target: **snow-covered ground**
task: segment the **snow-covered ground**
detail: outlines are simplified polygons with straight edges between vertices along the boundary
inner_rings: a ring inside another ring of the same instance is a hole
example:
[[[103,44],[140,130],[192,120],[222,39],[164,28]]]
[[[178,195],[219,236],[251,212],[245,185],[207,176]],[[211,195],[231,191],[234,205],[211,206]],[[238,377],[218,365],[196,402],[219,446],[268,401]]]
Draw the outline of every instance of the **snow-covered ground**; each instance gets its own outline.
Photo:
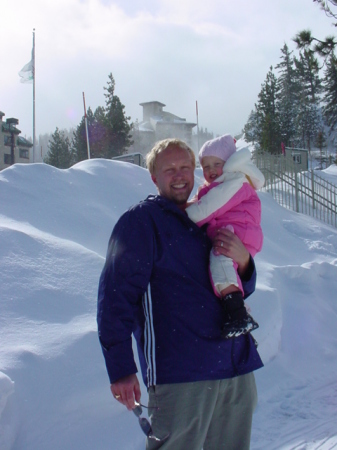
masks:
[[[134,416],[112,398],[96,331],[96,289],[110,233],[114,224],[123,211],[155,190],[146,170],[127,163],[103,160],[81,162],[68,170],[59,170],[43,164],[16,165],[0,172],[0,450],[127,450],[140,450],[144,448],[144,437]],[[253,314],[261,327],[254,333],[266,367],[256,372],[259,400],[253,423],[252,449],[331,449],[337,447],[337,230],[305,216],[294,213],[277,205],[268,193],[261,193],[265,239],[263,251],[256,257],[258,276],[257,290],[249,302]],[[324,171],[337,184],[336,167]],[[146,403],[146,391],[143,386],[142,401]]]
[[[337,179],[337,166],[335,165],[333,165],[329,167],[328,168],[321,171],[320,171],[319,175],[323,177],[328,181],[336,185]]]

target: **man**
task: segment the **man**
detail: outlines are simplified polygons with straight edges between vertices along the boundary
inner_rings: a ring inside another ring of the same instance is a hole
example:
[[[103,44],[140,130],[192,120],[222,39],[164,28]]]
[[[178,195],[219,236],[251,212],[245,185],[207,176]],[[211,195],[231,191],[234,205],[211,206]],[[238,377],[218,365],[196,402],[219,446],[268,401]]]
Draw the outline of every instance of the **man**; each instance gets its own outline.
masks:
[[[132,348],[131,333],[136,339],[144,383],[148,387],[152,432],[157,439],[147,439],[147,449],[180,450],[239,450],[249,449],[252,418],[257,398],[253,371],[261,367],[262,363],[250,334],[227,340],[221,338],[222,309],[213,291],[208,274],[209,251],[213,244],[217,251],[237,261],[246,297],[255,289],[256,272],[253,260],[238,238],[228,230],[220,230],[212,244],[204,231],[189,220],[184,210],[194,184],[195,159],[193,151],[180,140],[170,139],[158,142],[147,156],[147,163],[152,179],[158,190],[159,196],[151,196],[125,213],[116,224],[110,239],[106,262],[100,279],[98,299],[98,320],[99,336],[114,397],[131,411],[140,400],[140,390]]]

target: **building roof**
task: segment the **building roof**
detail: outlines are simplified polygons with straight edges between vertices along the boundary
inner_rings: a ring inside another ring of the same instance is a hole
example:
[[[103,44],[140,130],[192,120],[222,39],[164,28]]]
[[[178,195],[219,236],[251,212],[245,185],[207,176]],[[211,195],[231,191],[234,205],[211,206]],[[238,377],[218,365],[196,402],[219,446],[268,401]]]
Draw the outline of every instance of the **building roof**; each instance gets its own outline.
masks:
[[[20,135],[17,139],[17,145],[25,146],[31,148],[29,147],[33,147],[33,144],[25,138],[21,136]]]
[[[151,102],[146,102],[140,103],[140,106],[143,106],[151,104],[155,104],[163,107],[166,106],[166,105],[158,101],[149,101]]]
[[[16,134],[20,134],[21,132],[22,131],[18,129],[14,126],[16,125],[9,124],[6,122],[2,122],[2,131],[5,132],[10,132]]]

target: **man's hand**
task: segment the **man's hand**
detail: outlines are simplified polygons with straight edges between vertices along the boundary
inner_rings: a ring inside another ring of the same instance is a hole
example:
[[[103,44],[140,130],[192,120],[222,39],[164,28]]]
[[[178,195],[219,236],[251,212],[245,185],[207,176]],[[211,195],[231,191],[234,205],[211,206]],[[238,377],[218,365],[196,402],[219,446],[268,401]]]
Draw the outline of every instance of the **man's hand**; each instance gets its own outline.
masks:
[[[249,253],[239,238],[232,232],[226,228],[222,228],[217,231],[217,233],[213,241],[213,247],[216,253],[229,257],[235,261],[238,265],[238,271],[239,275],[243,275],[247,269],[249,265],[250,255]]]
[[[136,373],[131,375],[127,376],[120,379],[111,385],[110,388],[113,395],[119,402],[126,406],[128,410],[132,410],[135,406],[135,401],[139,403],[141,396],[140,385]]]

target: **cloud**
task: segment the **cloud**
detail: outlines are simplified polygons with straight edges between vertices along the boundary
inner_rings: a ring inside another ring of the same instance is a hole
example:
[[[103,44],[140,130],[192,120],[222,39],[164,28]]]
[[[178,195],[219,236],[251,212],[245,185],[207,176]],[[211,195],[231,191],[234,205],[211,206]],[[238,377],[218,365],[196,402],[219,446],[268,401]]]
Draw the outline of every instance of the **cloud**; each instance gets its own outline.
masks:
[[[0,37],[2,44],[2,60],[7,63],[0,75],[0,109],[9,117],[18,117],[23,134],[31,135],[32,96],[31,87],[19,83],[18,71],[30,60],[32,29],[36,27],[36,112],[37,134],[54,131],[56,127],[68,128],[77,126],[83,113],[82,92],[86,94],[87,105],[93,109],[104,104],[103,88],[111,71],[116,80],[116,92],[132,119],[141,119],[142,110],[138,103],[154,100],[167,104],[166,109],[190,121],[195,121],[195,100],[199,102],[199,124],[218,134],[228,131],[234,133],[241,130],[255,102],[270,65],[276,65],[280,56],[280,49],[285,41],[291,45],[291,39],[299,30],[311,27],[320,37],[330,33],[329,22],[316,5],[304,0],[284,0],[280,2],[239,0],[235,2],[227,0],[155,0],[100,0],[30,0],[5,0],[2,10]]]

